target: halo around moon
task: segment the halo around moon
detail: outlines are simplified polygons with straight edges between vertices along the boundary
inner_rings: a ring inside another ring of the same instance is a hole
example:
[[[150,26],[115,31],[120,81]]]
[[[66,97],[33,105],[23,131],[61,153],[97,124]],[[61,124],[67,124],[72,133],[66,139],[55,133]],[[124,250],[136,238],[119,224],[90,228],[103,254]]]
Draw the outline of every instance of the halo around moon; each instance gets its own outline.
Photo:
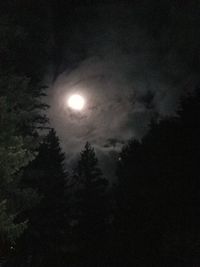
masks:
[[[70,108],[77,111],[81,111],[84,107],[85,105],[85,101],[84,97],[78,94],[75,94],[71,95],[68,99],[68,103],[67,101],[69,108]]]

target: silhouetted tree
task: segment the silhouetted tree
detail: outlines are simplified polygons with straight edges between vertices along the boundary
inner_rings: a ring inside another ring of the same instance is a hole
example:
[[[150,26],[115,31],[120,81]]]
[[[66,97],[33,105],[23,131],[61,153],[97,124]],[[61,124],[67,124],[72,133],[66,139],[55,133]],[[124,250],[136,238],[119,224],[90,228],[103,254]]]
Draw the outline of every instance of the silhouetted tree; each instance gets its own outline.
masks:
[[[16,249],[16,253],[15,264],[19,264],[16,266],[48,266],[52,264],[54,266],[60,266],[64,265],[64,252],[67,248],[69,240],[69,220],[68,203],[66,191],[67,179],[67,174],[64,169],[64,155],[61,150],[58,138],[54,130],[52,129],[45,138],[39,148],[38,154],[34,161],[31,162],[24,172],[24,187],[33,188],[38,194],[40,198],[38,204],[21,215],[25,218],[28,218],[28,227],[17,244]]]
[[[15,220],[18,214],[28,207],[34,194],[31,190],[20,189],[22,168],[26,166],[35,156],[35,151],[39,142],[39,135],[37,129],[43,127],[47,120],[45,116],[41,113],[47,106],[42,103],[41,98],[43,95],[43,89],[40,83],[44,73],[41,71],[43,64],[42,61],[43,56],[35,57],[32,52],[34,50],[39,54],[44,47],[44,43],[36,44],[33,40],[40,40],[37,37],[34,39],[35,30],[31,29],[31,25],[24,19],[22,13],[25,14],[27,10],[22,10],[22,6],[17,4],[17,1],[0,3],[0,37],[1,41],[0,50],[0,62],[1,60],[0,72],[0,166],[0,258],[5,256],[9,251],[15,240],[23,231],[26,226],[26,221],[19,222]],[[31,18],[29,21],[33,25],[36,20]]]
[[[198,226],[200,221],[199,212],[199,207],[200,199],[199,195],[200,185],[198,163],[200,151],[199,131],[200,127],[199,122],[200,99],[198,95],[185,99],[180,107],[176,117],[163,120],[158,123],[152,123],[150,132],[143,138],[141,144],[137,141],[132,141],[123,149],[118,166],[118,184],[116,193],[117,197],[117,207],[115,219],[116,235],[119,244],[116,249],[119,251],[119,259],[126,259],[126,266],[148,266],[188,266],[199,262],[199,258],[198,253],[199,249],[200,233]]]
[[[80,156],[74,176],[77,182],[76,199],[76,205],[75,207],[76,211],[75,217],[77,221],[77,225],[74,229],[74,234],[76,235],[76,239],[78,247],[79,263],[77,263],[81,266],[94,266],[101,265],[105,260],[105,255],[103,252],[106,246],[107,229],[108,221],[108,205],[106,193],[106,187],[108,183],[106,179],[102,177],[102,173],[98,165],[98,161],[95,154],[94,150],[89,143],[86,143],[84,150],[81,152]]]

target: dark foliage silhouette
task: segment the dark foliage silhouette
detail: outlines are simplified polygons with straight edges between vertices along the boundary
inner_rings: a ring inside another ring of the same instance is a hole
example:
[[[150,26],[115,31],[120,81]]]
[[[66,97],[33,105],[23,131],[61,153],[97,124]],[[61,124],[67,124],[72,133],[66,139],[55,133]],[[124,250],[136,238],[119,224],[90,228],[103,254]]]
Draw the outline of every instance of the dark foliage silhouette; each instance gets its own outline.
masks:
[[[34,161],[28,166],[24,172],[24,187],[32,188],[38,195],[37,203],[30,209],[21,215],[28,219],[28,227],[18,242],[16,248],[16,256],[14,260],[20,266],[48,266],[52,264],[55,266],[62,266],[64,259],[64,251],[66,250],[69,237],[69,210],[68,201],[66,193],[66,188],[68,176],[64,169],[64,155],[61,150],[58,139],[54,130],[50,130],[39,148],[38,154]]]
[[[95,154],[94,150],[89,143],[86,143],[84,150],[80,153],[80,158],[74,173],[74,178],[77,182],[77,188],[75,191],[75,217],[77,224],[74,230],[77,245],[78,255],[79,263],[78,261],[79,266],[97,266],[105,261],[106,256],[103,252],[106,246],[108,222],[108,204],[107,199],[106,188],[108,183],[106,179],[102,177],[102,173],[98,165],[98,161]]]
[[[195,97],[189,97],[184,101],[178,112],[177,117],[161,121],[159,124],[152,123],[150,132],[145,136],[141,142],[135,141],[131,141],[123,150],[121,154],[121,160],[118,165],[118,177],[119,181],[117,189],[117,214],[116,216],[117,232],[120,233],[118,238],[122,241],[122,253],[121,258],[126,255],[127,265],[146,266],[190,266],[199,262],[199,258],[198,254],[199,248],[200,232],[198,228],[199,219],[199,192],[200,188],[199,177],[198,160],[200,151],[199,132],[200,126],[199,124],[200,100],[199,95]]]

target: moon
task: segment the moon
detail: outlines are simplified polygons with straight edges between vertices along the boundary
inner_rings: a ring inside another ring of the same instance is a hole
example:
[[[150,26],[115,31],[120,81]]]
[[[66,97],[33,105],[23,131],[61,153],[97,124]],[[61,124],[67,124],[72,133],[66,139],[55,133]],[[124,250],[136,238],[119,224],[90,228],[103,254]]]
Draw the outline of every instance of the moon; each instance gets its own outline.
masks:
[[[68,99],[68,103],[67,101],[69,108],[71,108],[73,110],[80,111],[84,108],[85,104],[85,100],[84,97],[78,94],[75,94],[71,95]]]

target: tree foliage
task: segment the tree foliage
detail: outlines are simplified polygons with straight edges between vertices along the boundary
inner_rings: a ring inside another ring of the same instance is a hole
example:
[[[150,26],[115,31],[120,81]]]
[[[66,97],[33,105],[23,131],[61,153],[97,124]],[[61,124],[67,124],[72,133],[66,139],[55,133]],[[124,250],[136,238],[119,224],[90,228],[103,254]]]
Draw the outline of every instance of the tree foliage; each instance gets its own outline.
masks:
[[[20,266],[48,266],[51,264],[62,266],[63,264],[63,256],[64,252],[67,248],[69,232],[69,212],[68,201],[66,191],[67,179],[67,174],[64,169],[64,155],[61,150],[58,138],[54,130],[52,128],[39,147],[38,154],[34,160],[25,168],[23,176],[23,184],[25,188],[32,188],[38,195],[38,202],[20,215],[25,219],[28,218],[28,227],[18,241],[16,249],[16,255],[13,261]]]
[[[132,266],[135,264],[139,266],[146,266],[147,262],[153,266],[187,266],[195,264],[199,261],[199,250],[200,232],[198,228],[199,216],[199,193],[200,187],[199,178],[198,161],[200,148],[199,135],[199,115],[200,105],[199,96],[186,98],[180,107],[177,117],[161,121],[159,124],[152,123],[150,132],[143,138],[142,142],[132,141],[124,148],[120,156],[121,160],[118,165],[118,176],[119,182],[117,192],[117,203],[116,228],[118,233],[118,240],[122,240],[122,253],[119,258],[126,256],[127,262],[126,266]]]
[[[98,165],[98,161],[95,154],[94,148],[87,142],[84,149],[81,153],[74,176],[77,182],[77,185],[75,201],[75,217],[77,224],[74,230],[74,233],[77,239],[76,240],[78,248],[79,264],[85,266],[92,266],[97,263],[104,262],[105,258],[103,258],[103,246],[106,246],[105,242],[107,233],[108,217],[108,204],[106,192],[106,188],[108,183],[106,179],[102,177],[102,173]]]
[[[19,212],[24,209],[28,200],[28,191],[20,189],[20,179],[22,170],[35,156],[35,152],[39,142],[39,135],[37,129],[45,126],[46,118],[42,112],[47,106],[42,103],[42,99],[44,91],[40,81],[41,78],[34,73],[28,72],[30,61],[34,61],[35,67],[39,69],[40,62],[32,58],[29,54],[29,59],[23,54],[21,48],[26,47],[31,44],[28,40],[28,35],[32,33],[28,29],[28,24],[23,23],[20,17],[20,9],[14,9],[15,2],[12,6],[11,3],[4,4],[1,10],[0,27],[0,37],[1,41],[0,50],[1,65],[0,70],[0,158],[0,223],[0,230],[1,250],[4,251],[3,247],[5,243],[13,242],[22,232],[25,226],[25,222],[20,222],[16,223],[15,219]]]

